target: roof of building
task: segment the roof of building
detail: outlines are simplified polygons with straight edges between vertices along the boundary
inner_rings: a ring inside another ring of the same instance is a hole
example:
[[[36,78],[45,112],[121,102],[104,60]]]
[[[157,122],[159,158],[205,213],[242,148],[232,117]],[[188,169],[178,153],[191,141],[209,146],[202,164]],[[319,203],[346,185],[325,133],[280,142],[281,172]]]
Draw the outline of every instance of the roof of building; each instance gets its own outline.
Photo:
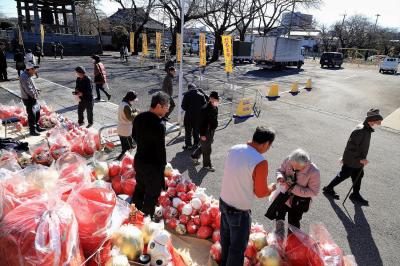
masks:
[[[135,15],[135,11],[131,8],[128,8],[124,9],[118,9],[118,11],[110,16],[108,19],[111,23],[120,24],[129,24],[129,19],[133,13],[134,16],[136,20],[140,22],[141,20],[142,22],[145,17],[145,12],[143,8],[139,8],[137,9],[137,13]],[[161,30],[166,27],[164,24],[155,20],[150,17],[148,21],[144,26],[146,29]]]

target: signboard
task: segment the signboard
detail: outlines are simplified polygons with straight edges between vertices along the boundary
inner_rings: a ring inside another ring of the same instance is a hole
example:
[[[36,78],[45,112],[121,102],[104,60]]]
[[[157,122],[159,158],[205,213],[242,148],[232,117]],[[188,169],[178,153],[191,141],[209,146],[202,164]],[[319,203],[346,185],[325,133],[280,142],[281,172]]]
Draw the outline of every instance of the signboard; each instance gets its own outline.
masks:
[[[176,36],[176,48],[177,62],[181,62],[182,53],[181,48],[181,35],[177,33]]]
[[[134,51],[134,32],[130,32],[130,52],[133,53]]]
[[[232,37],[229,35],[223,35],[222,38],[222,42],[224,55],[225,61],[225,71],[228,73],[232,73],[233,69],[232,56]]]
[[[142,33],[142,56],[144,56],[148,55],[148,48],[147,39],[147,35],[146,33]]]
[[[42,23],[40,26],[41,43],[42,50],[43,52],[44,38],[44,34],[45,34],[44,30],[44,26]]]
[[[161,56],[161,41],[162,37],[160,32],[156,32],[156,57],[158,60]]]
[[[205,67],[207,62],[206,61],[206,46],[205,35],[204,33],[200,33],[199,38],[199,51],[200,63],[200,67]]]

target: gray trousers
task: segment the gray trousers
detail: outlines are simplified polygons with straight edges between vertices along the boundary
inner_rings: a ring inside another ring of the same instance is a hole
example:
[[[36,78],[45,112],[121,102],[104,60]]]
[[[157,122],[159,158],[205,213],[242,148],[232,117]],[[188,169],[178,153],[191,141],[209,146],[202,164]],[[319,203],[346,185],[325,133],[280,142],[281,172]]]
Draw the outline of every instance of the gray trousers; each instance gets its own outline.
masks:
[[[202,153],[203,156],[203,166],[205,167],[212,166],[210,157],[211,155],[212,149],[211,145],[212,145],[215,132],[215,130],[210,130],[206,135],[206,141],[200,140],[200,146],[192,153],[192,157],[198,159],[199,159]]]

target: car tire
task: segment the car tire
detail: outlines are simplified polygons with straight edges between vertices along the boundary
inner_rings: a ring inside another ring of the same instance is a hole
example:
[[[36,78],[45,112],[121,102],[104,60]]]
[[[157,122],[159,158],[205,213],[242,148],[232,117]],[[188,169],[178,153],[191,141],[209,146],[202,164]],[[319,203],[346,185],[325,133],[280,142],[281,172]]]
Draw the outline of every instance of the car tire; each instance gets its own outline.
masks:
[[[382,73],[382,71],[383,70],[379,69],[379,73]]]
[[[343,66],[340,64],[337,66],[340,68]]]
[[[324,68],[324,66],[325,65],[321,64],[321,68]]]

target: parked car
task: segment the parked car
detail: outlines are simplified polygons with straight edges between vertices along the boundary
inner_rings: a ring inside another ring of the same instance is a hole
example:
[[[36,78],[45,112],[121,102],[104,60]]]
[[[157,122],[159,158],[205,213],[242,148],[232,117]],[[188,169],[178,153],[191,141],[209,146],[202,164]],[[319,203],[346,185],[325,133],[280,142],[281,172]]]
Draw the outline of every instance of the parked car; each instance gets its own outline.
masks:
[[[325,52],[321,55],[320,62],[321,68],[323,68],[325,66],[329,67],[333,67],[337,66],[340,68],[343,63],[343,54],[338,52]]]
[[[379,72],[381,73],[390,72],[393,74],[396,74],[398,69],[399,60],[398,58],[386,57],[381,63],[379,68]]]

